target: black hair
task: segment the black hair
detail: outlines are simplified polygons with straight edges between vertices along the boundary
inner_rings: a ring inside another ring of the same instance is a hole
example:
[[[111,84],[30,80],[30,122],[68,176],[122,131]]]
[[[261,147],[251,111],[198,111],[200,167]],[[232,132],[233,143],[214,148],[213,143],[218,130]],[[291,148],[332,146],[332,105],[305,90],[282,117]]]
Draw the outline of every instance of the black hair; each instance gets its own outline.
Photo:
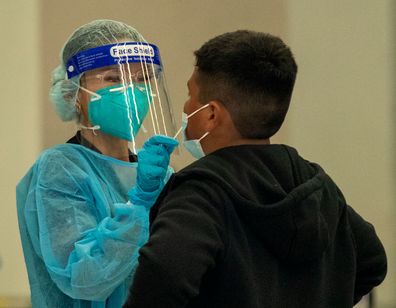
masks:
[[[244,30],[239,30],[217,36],[207,42],[195,52],[197,72],[197,81],[199,88],[199,100],[204,104],[212,100],[219,100],[230,113],[235,126],[242,137],[255,139],[268,138],[274,135],[282,125],[289,106],[297,72],[297,66],[290,50],[280,38],[266,33]]]

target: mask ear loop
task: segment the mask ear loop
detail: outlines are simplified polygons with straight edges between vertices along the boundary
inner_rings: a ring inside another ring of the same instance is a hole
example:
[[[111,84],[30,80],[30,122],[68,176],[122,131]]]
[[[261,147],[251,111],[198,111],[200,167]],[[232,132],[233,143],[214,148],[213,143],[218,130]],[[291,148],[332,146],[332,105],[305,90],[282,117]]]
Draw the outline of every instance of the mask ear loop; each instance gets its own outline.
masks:
[[[78,100],[78,99],[77,97],[75,105],[77,114],[80,116],[81,114],[81,105]]]
[[[96,93],[85,88],[71,80],[71,83],[78,87],[80,89],[81,89],[94,96],[91,100],[91,101],[95,101],[100,99],[101,97],[100,95]],[[84,129],[91,130],[94,135],[97,136],[96,130],[100,130],[100,125],[95,125],[91,127],[88,127],[81,124],[79,124],[79,127]],[[80,106],[75,108],[79,108],[79,109],[81,113],[81,105],[77,105]]]
[[[92,95],[93,96],[95,97],[91,99],[91,101],[95,101],[101,99],[101,95],[98,94],[78,84],[71,80],[71,83],[78,87],[79,88]]]
[[[97,125],[90,127],[85,126],[81,124],[79,124],[79,127],[84,129],[91,130],[94,135],[97,136],[98,134],[97,135],[96,130],[100,130],[100,126],[98,125]]]
[[[202,137],[198,139],[198,143],[199,142],[205,138],[206,136],[210,134],[209,130],[208,132],[205,133]]]
[[[208,107],[209,105],[209,103],[208,103],[203,106],[199,108],[190,114],[186,116],[186,120],[187,119],[191,117],[200,111]],[[176,139],[177,137],[183,129],[183,125],[177,132],[173,138]],[[201,140],[209,134],[209,132],[208,132],[199,140]]]

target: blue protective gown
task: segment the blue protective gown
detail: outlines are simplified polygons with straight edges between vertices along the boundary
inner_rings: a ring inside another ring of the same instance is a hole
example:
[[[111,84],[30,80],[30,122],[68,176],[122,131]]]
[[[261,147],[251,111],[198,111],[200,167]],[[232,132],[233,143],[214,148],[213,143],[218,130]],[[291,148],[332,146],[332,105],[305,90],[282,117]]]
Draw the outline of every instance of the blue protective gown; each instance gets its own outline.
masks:
[[[42,153],[36,162],[17,186],[17,202],[19,226],[31,291],[32,307],[46,308],[65,307],[121,307],[126,297],[133,273],[137,265],[138,251],[148,238],[148,210],[142,206],[127,204],[127,192],[135,184],[137,163],[124,162],[98,153],[80,145],[64,144],[49,149]]]

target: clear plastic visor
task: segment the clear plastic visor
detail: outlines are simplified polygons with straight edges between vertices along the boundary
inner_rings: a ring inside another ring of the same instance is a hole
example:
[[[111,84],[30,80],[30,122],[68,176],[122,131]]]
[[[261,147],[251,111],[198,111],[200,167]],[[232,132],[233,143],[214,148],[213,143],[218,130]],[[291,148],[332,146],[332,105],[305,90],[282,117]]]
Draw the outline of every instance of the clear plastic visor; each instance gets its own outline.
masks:
[[[89,120],[92,126],[100,127],[97,131],[129,141],[129,148],[135,153],[149,137],[160,134],[171,137],[175,136],[175,122],[167,91],[163,69],[160,65],[144,60],[140,62],[117,64],[87,71],[82,74],[80,81],[80,85],[89,91],[91,95],[88,105],[88,111]]]

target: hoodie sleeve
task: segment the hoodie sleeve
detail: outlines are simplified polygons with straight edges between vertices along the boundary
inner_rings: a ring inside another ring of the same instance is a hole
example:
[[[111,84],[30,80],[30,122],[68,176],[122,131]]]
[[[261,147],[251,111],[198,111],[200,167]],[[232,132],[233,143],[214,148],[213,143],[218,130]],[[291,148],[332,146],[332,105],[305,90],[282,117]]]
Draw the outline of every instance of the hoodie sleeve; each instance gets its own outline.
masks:
[[[375,231],[373,226],[367,222],[349,206],[348,207],[349,219],[356,247],[357,269],[354,298],[354,304],[360,301],[363,296],[371,291],[376,286],[380,284],[385,278],[387,270],[387,261],[384,248]]]
[[[207,271],[215,266],[216,260],[222,257],[225,245],[223,221],[222,204],[226,198],[215,184],[210,184],[204,181],[194,180],[187,180],[170,192],[160,204],[160,207],[150,230],[150,238],[147,244],[140,250],[139,265],[135,275],[128,299],[124,307],[143,307],[147,308],[168,307],[176,308],[185,307],[189,300],[198,294],[202,278]],[[209,192],[216,190],[216,197]]]

